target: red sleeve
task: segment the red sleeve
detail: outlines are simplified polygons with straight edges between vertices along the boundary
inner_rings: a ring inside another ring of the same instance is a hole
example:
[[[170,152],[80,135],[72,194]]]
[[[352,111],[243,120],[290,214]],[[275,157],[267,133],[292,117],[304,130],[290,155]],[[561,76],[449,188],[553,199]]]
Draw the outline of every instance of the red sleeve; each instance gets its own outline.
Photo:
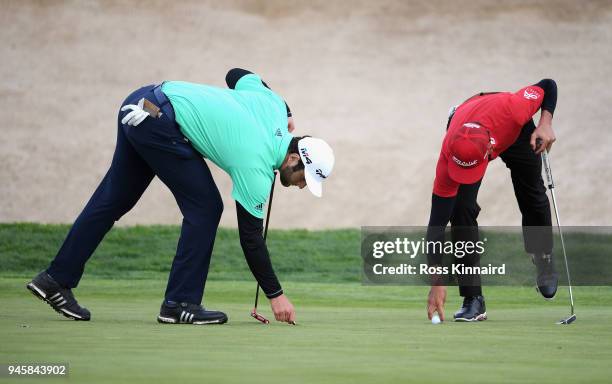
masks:
[[[448,162],[446,155],[441,151],[436,168],[436,176],[434,182],[433,190],[433,194],[434,194],[440,197],[451,197],[456,196],[459,188],[460,184],[452,180],[449,175],[447,170]]]
[[[509,102],[511,113],[516,123],[521,126],[526,124],[540,108],[544,97],[544,91],[540,87],[531,85],[523,88],[517,92],[511,95]]]

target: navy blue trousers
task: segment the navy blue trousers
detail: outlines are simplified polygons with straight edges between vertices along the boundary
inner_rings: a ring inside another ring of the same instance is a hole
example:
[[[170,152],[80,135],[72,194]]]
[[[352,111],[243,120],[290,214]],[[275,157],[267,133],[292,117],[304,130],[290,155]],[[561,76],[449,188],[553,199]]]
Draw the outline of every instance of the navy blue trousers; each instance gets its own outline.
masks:
[[[176,254],[173,261],[165,295],[166,300],[201,304],[215,237],[223,207],[221,198],[210,171],[202,156],[194,149],[180,131],[176,122],[163,115],[159,118],[148,117],[136,127],[121,124],[121,119],[128,112],[119,112],[116,148],[110,168],[85,207],[74,223],[62,246],[47,271],[61,285],[72,288],[77,286],[84,271],[85,264],[114,223],[134,206],[156,175],[170,190],[174,196],[183,216],[183,221]],[[153,86],[146,86],[130,94],[122,105],[136,104],[142,96],[158,105],[152,91]]]

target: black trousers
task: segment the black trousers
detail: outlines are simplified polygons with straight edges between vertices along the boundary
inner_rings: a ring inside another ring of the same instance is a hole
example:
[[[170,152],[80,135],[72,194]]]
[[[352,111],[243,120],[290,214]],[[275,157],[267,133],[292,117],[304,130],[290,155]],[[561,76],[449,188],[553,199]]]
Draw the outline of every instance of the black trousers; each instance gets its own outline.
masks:
[[[523,234],[526,253],[551,253],[553,244],[552,239],[551,214],[549,202],[542,176],[542,164],[540,155],[536,155],[530,145],[530,137],[536,127],[531,119],[523,128],[517,140],[504,152],[500,156],[510,171],[515,194],[522,217]],[[477,202],[477,197],[481,182],[473,184],[460,186],[456,199],[451,219],[451,236],[453,241],[479,241],[477,217],[481,209]],[[462,275],[458,280],[460,295],[464,297],[482,295],[480,275]],[[455,259],[455,263],[467,266],[479,266],[479,256],[474,253],[459,259]]]

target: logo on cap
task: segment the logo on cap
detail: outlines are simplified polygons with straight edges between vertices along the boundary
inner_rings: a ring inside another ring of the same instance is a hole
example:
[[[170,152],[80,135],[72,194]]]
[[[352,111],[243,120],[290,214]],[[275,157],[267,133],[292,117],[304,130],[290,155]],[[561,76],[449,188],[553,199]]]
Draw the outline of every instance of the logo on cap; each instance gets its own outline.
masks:
[[[463,161],[459,159],[455,156],[453,154],[452,158],[455,163],[462,167],[467,168],[471,167],[477,164],[478,161],[477,160],[473,160],[468,162]]]
[[[490,136],[489,132],[479,122],[467,122],[456,128],[449,129],[448,148],[448,172],[451,179],[461,184],[471,184],[481,179],[484,174],[488,160],[487,156],[491,147]]]
[[[334,165],[335,159],[332,149],[326,142],[320,139],[309,137],[303,137],[298,142],[299,155],[304,165],[304,179],[309,190],[317,197],[321,197],[322,193],[322,183],[328,178],[332,171]]]
[[[312,164],[312,160],[310,159],[306,148],[304,147],[305,148],[301,148],[301,152],[304,160],[305,160],[306,164]]]

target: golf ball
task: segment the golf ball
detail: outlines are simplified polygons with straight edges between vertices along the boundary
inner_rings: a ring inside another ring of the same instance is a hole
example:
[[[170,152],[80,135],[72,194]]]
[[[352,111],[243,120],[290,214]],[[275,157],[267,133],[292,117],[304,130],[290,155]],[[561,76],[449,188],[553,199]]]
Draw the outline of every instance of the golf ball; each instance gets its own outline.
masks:
[[[441,321],[438,315],[439,314],[435,314],[433,315],[431,320],[432,324],[437,324],[441,323]]]

